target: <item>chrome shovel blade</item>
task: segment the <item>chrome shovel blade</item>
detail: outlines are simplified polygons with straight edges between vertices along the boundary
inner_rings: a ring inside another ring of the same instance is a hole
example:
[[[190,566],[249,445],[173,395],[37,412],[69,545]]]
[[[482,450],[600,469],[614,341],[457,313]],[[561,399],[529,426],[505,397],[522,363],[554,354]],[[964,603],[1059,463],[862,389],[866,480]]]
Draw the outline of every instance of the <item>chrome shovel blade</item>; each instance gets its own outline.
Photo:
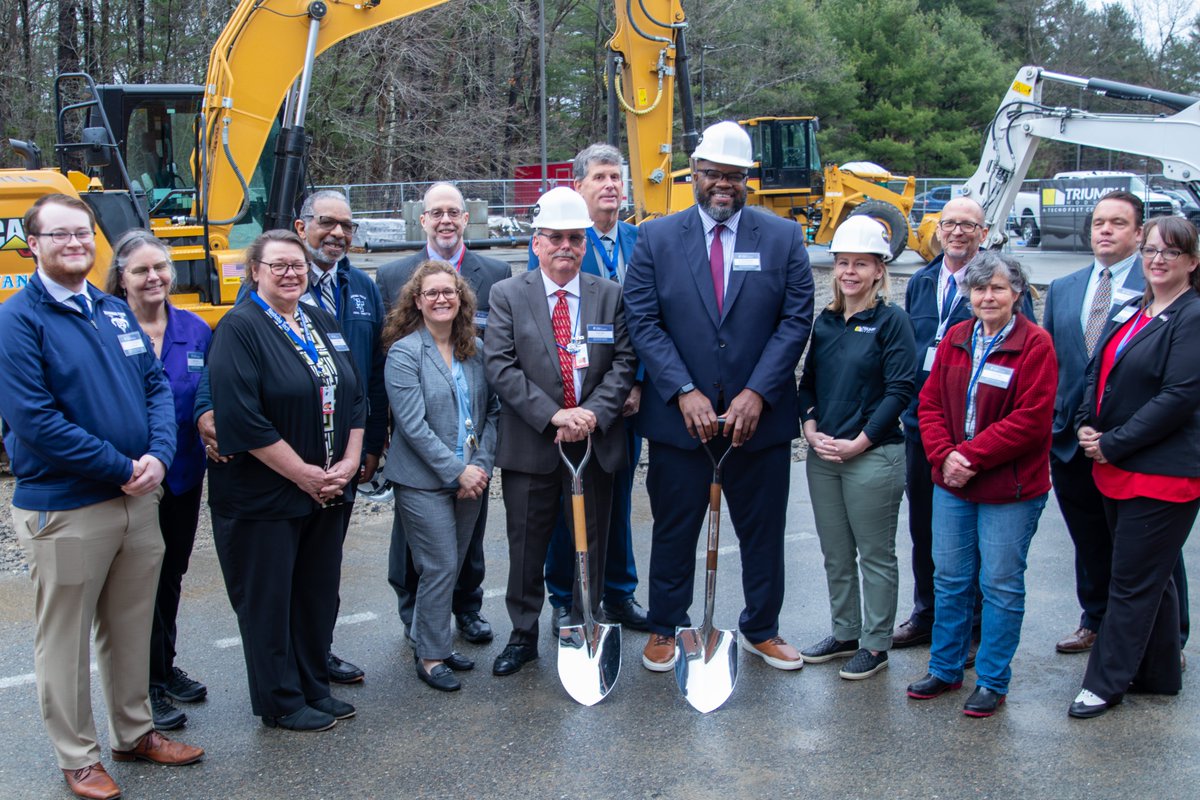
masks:
[[[559,632],[558,671],[562,685],[573,699],[586,706],[595,705],[607,695],[615,684],[619,675],[621,660],[621,626],[617,624],[605,624],[592,622],[591,626],[579,625],[562,627]]]
[[[732,694],[737,678],[738,654],[737,638],[733,631],[712,628],[706,637],[702,629],[692,628],[677,628],[675,672],[679,688],[691,706],[703,713],[708,713],[721,706]]]

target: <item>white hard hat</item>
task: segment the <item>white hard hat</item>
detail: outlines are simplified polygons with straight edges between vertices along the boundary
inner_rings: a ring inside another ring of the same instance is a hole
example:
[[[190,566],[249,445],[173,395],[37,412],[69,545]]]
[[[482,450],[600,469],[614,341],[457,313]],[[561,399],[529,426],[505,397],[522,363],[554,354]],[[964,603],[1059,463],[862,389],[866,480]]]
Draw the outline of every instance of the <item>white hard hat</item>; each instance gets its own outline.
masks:
[[[580,230],[592,227],[593,222],[590,218],[586,202],[582,196],[570,187],[556,187],[542,195],[535,206],[531,209],[533,227],[553,230]]]
[[[700,143],[691,155],[692,159],[704,159],[718,164],[749,168],[754,165],[751,139],[747,132],[734,121],[723,121],[707,127],[702,134]]]
[[[883,225],[868,215],[849,216],[835,231],[829,249],[831,253],[863,253],[874,254],[885,260],[891,256],[891,250],[887,240],[887,233]]]

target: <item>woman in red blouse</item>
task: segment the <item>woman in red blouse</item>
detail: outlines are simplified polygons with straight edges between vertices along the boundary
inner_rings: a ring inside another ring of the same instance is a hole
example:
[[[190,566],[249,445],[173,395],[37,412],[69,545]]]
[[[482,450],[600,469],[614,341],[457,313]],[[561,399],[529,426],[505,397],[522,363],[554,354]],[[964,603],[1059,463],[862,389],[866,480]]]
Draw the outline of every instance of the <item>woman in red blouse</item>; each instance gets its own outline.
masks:
[[[1083,452],[1093,459],[1095,482],[1102,496],[1114,550],[1108,608],[1089,659],[1081,690],[1067,713],[1076,718],[1096,717],[1121,701],[1127,691],[1175,695],[1181,687],[1180,646],[1177,590],[1171,575],[1200,507],[1200,276],[1197,231],[1187,220],[1164,216],[1146,223],[1141,251],[1146,287],[1144,296],[1123,306],[1113,317],[1090,365],[1088,388],[1080,411],[1078,435]]]

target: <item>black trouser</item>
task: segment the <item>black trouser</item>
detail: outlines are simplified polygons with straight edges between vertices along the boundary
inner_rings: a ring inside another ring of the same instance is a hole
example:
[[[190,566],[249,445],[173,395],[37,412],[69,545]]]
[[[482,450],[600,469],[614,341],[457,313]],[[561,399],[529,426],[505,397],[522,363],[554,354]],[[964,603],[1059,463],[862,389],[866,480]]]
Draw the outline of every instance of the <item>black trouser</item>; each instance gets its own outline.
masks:
[[[469,612],[478,612],[482,608],[483,592],[482,586],[485,576],[485,566],[483,540],[486,529],[488,497],[485,491],[479,513],[463,563],[457,578],[452,600],[452,613],[458,615]],[[388,567],[388,581],[397,595],[399,614],[405,626],[411,628],[419,578],[413,563],[411,551],[407,544],[407,539],[399,514],[394,513]]]
[[[150,643],[150,685],[162,687],[171,676],[176,652],[176,622],[181,594],[182,577],[187,571],[197,529],[203,484],[202,480],[197,486],[178,495],[173,493],[163,484],[163,494],[158,507],[159,522],[165,548],[156,596]]]
[[[1141,691],[1175,694],[1181,687],[1179,602],[1173,572],[1200,508],[1200,499],[1180,504],[1144,498],[1117,501],[1104,498],[1103,503],[1113,543],[1112,569],[1107,610],[1089,659],[1082,686],[1108,702],[1122,697],[1132,684]]]
[[[301,518],[274,520],[241,520],[212,514],[215,547],[230,599],[238,620],[246,666],[252,713],[258,716],[282,717],[330,695],[326,659],[336,618],[344,526],[343,507],[323,508]]]

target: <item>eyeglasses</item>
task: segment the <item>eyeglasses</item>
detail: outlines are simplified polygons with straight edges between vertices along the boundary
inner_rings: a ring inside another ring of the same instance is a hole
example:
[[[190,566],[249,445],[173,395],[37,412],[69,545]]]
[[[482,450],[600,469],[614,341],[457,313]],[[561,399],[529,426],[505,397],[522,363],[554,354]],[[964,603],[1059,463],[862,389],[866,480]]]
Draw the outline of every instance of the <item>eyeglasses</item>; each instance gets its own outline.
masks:
[[[938,224],[939,229],[947,233],[952,232],[957,228],[962,230],[962,232],[970,234],[983,227],[981,223],[970,221],[941,220]]]
[[[1165,262],[1175,262],[1183,253],[1181,250],[1173,248],[1165,249],[1160,249],[1150,246],[1146,246],[1139,249],[1144,260],[1148,262],[1154,261],[1156,257],[1161,256]]]
[[[321,216],[312,216],[308,217],[320,228],[324,230],[331,230],[336,227],[340,227],[344,231],[352,235],[358,230],[359,224],[350,220],[345,220],[323,215]]]
[[[445,297],[447,300],[456,297],[459,293],[458,288],[445,288],[441,289],[432,289],[421,291],[422,296],[429,301],[434,302],[440,297]]]
[[[572,248],[578,248],[584,245],[586,238],[584,234],[572,234],[568,235],[560,233],[549,234],[539,231],[538,235],[546,239],[555,247],[559,247],[566,240]]]
[[[463,210],[456,208],[441,209],[437,208],[433,209],[427,209],[424,213],[434,220],[439,220],[446,218],[453,220],[459,219],[464,214]]]
[[[32,234],[39,237],[50,238],[56,244],[66,244],[73,236],[79,243],[87,243],[93,241],[94,237],[94,232],[89,229],[82,229],[74,231],[67,231],[57,230],[46,233]]]
[[[144,277],[153,269],[158,275],[162,276],[169,275],[172,270],[172,264],[165,262],[151,266],[140,266],[125,270],[128,275],[136,277]]]
[[[260,266],[266,267],[270,270],[271,274],[277,277],[283,277],[290,271],[298,275],[306,274],[308,268],[308,263],[292,262],[259,262]]]
[[[731,183],[738,184],[744,182],[747,177],[747,173],[743,172],[726,172],[710,169],[696,169],[695,174],[702,176],[706,179],[713,182],[717,182],[723,179]]]

